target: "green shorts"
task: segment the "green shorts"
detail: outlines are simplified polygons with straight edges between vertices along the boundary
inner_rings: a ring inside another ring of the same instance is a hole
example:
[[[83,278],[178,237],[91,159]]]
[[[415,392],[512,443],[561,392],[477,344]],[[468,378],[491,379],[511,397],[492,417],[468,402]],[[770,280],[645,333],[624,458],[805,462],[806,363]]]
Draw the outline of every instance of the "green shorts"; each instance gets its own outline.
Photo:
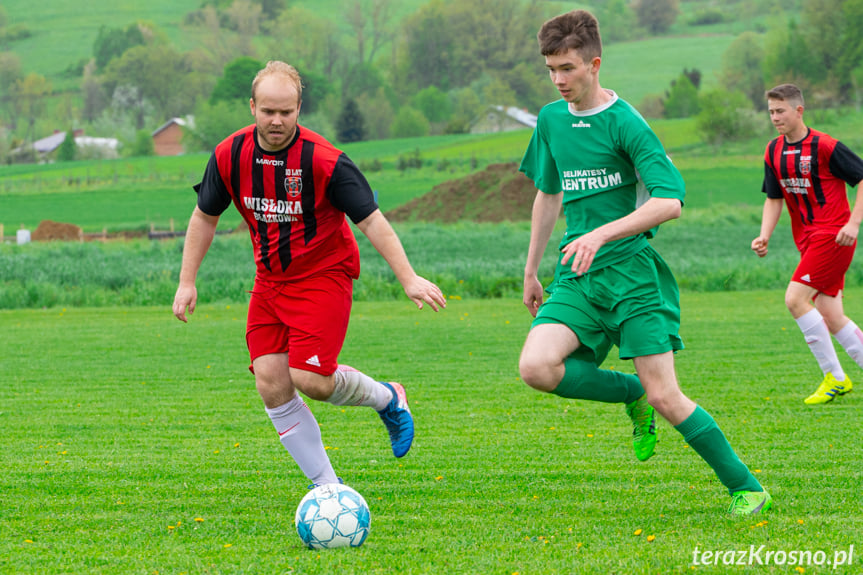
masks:
[[[680,323],[679,289],[676,280],[665,262],[653,248],[648,246],[627,260],[577,277],[563,278],[549,286],[550,295],[540,308],[532,326],[550,323],[566,325],[575,333],[581,344],[571,357],[593,362],[598,366],[604,361],[613,344],[619,348],[621,360],[683,349],[683,343],[678,334]]]

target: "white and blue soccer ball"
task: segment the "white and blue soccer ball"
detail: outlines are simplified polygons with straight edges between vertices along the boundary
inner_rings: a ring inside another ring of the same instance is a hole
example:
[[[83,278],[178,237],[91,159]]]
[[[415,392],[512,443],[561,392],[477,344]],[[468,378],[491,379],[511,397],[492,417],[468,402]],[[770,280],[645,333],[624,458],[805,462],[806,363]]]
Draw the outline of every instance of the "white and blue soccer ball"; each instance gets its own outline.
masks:
[[[306,494],[300,502],[296,510],[295,521],[297,531],[302,541],[309,549],[329,549],[341,547],[358,547],[363,544],[370,530],[370,510],[364,498],[355,490],[345,485],[336,483],[317,486]]]

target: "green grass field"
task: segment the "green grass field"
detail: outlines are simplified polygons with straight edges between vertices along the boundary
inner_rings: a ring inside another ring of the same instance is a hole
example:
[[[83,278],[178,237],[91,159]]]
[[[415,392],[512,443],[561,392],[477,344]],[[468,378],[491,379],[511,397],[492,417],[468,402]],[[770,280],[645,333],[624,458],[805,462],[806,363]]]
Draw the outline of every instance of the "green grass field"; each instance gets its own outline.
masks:
[[[443,313],[418,312],[406,301],[357,303],[341,360],[378,377],[405,382],[418,424],[413,452],[395,461],[378,417],[369,410],[312,403],[337,473],[365,496],[372,510],[372,531],[364,547],[323,552],[305,551],[292,528],[293,513],[308,484],[277,440],[254,389],[243,341],[245,309],[242,305],[202,306],[186,326],[173,318],[167,303],[157,307],[1,311],[5,350],[0,359],[0,420],[6,441],[0,456],[0,572],[13,574],[110,573],[456,573],[460,574],[643,573],[860,573],[863,518],[859,505],[862,449],[858,438],[862,404],[854,392],[831,405],[811,409],[802,403],[821,375],[783,304],[781,290],[683,295],[685,351],[678,353],[677,368],[684,391],[713,414],[740,455],[774,496],[776,508],[763,518],[733,519],[724,514],[729,498],[715,477],[666,422],[659,423],[658,456],[641,465],[631,452],[628,422],[621,406],[569,401],[531,391],[518,380],[517,357],[530,321],[518,298],[452,301]],[[738,552],[762,546],[761,561],[767,551],[784,553],[786,563],[742,567],[693,565],[694,551]],[[829,559],[855,545],[852,566],[788,565],[792,550]],[[853,288],[846,294],[851,316],[863,315],[863,289]],[[629,372],[632,364],[611,357],[606,365]],[[845,360],[850,378],[861,378],[861,370]]]

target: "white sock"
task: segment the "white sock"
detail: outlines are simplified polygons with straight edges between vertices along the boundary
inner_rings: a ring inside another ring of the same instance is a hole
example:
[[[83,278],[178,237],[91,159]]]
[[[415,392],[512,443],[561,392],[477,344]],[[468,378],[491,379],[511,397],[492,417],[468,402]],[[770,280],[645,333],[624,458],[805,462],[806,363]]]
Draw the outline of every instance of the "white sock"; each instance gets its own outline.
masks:
[[[339,365],[334,375],[334,391],[326,401],[332,404],[342,406],[363,406],[372,407],[377,411],[383,410],[393,398],[392,392],[384,385],[350,366]]]
[[[272,409],[265,408],[279,434],[281,442],[310,481],[315,484],[337,483],[338,479],[332,467],[323,445],[320,429],[316,420],[301,396],[298,394],[287,403]]]
[[[845,375],[839,361],[828,329],[820,313],[816,308],[796,319],[796,321],[804,336],[805,340],[816,359],[824,374],[832,373],[837,381],[844,381]]]
[[[849,320],[847,324],[834,335],[839,343],[852,359],[863,369],[863,333],[860,329],[854,322]]]

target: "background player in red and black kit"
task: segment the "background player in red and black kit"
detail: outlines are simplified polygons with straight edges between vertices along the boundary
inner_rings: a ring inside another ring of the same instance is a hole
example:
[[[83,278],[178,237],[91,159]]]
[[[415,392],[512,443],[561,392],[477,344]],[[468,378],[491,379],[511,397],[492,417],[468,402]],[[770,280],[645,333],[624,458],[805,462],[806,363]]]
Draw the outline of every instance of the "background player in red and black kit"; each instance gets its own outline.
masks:
[[[411,447],[415,428],[402,385],[379,382],[348,366],[338,365],[337,358],[345,339],[351,307],[353,280],[359,276],[359,250],[345,215],[349,216],[389,264],[407,295],[421,309],[426,303],[436,311],[446,305],[439,287],[414,273],[397,236],[374,201],[373,193],[363,175],[348,157],[321,136],[297,124],[303,87],[295,68],[273,60],[253,80],[250,107],[256,123],[234,133],[217,146],[196,189],[198,199],[187,230],[178,288],[173,305],[174,316],[186,323],[186,312],[193,313],[197,299],[195,277],[214,237],[219,216],[233,203],[249,226],[257,270],[249,306],[246,337],[257,389],[282,443],[314,485],[339,482],[326,453],[317,422],[298,391],[310,398],[338,405],[367,406],[376,409],[387,427],[395,457],[403,457]]]
[[[859,366],[863,367],[863,333],[844,313],[842,301],[845,274],[852,260],[863,215],[863,197],[858,193],[853,212],[849,208],[846,185],[857,186],[863,179],[863,160],[844,145],[827,134],[808,128],[803,121],[804,102],[800,88],[791,84],[782,84],[766,93],[770,117],[780,136],[770,142],[766,148],[763,191],[766,195],[760,235],[752,241],[752,248],[761,258],[767,254],[769,240],[781,215],[783,199],[788,206],[794,240],[801,255],[801,260],[790,281],[785,296],[786,305],[803,333],[806,341],[824,373],[824,378],[815,392],[804,400],[807,404],[826,403],[852,390],[852,382],[843,371],[830,337],[831,333]]]

